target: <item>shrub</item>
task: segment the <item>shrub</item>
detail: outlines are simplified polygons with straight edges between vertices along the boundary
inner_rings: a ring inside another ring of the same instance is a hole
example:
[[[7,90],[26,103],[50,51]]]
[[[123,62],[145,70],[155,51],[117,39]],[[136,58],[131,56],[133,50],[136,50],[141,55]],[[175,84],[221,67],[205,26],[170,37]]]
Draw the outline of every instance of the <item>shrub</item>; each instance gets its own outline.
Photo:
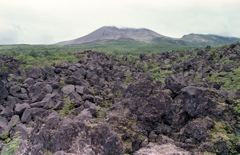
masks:
[[[131,73],[128,69],[125,73],[125,82],[123,83],[128,84],[131,82],[132,82]]]
[[[65,103],[63,108],[64,109],[60,110],[60,115],[65,116],[71,114],[74,107],[72,103],[73,103],[69,98],[68,100],[65,96],[64,100],[64,104]]]
[[[65,82],[61,80],[60,80],[59,84],[60,83],[59,87],[60,89],[64,87],[65,86],[66,86]]]
[[[3,133],[2,131],[1,138],[5,140],[9,138],[9,132],[8,131],[4,131]]]
[[[147,70],[148,68],[148,64],[145,62],[143,62],[143,66],[142,66],[144,70]]]
[[[227,60],[224,61],[225,64],[236,65],[238,65],[238,63],[232,60],[227,59]]]
[[[115,96],[117,98],[122,98],[122,95],[120,91],[118,91],[120,90],[116,91]]]
[[[7,141],[7,143],[3,148],[1,154],[2,155],[13,155],[19,146],[20,143],[19,142],[20,137],[18,133],[16,133],[8,143]]]
[[[211,49],[209,52],[210,55],[213,56],[214,56],[217,51],[216,49]]]
[[[28,55],[35,58],[38,57],[38,53],[33,49],[32,51],[28,53]]]
[[[136,67],[141,67],[141,62],[140,61],[136,61],[135,66]]]
[[[0,68],[0,72],[1,70],[3,72],[8,70],[8,67],[4,66],[1,66]]]

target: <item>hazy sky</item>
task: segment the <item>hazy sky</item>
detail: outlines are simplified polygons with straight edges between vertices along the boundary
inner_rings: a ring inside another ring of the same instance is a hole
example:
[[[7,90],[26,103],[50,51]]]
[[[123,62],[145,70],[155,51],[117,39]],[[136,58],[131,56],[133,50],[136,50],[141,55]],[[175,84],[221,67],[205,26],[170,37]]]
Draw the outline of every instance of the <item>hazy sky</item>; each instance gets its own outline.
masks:
[[[147,28],[166,36],[180,38],[182,35],[191,33],[212,34],[227,36],[240,37],[240,0],[0,0],[0,44],[17,44],[21,43],[34,44],[50,44],[62,41],[74,39],[85,35],[103,26],[131,27],[132,28]]]

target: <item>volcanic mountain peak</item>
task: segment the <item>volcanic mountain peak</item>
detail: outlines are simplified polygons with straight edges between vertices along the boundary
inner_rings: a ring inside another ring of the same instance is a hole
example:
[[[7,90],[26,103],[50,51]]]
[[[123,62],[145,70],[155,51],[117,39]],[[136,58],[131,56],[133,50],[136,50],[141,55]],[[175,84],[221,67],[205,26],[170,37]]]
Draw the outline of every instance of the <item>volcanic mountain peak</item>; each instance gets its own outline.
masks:
[[[151,42],[153,38],[155,38],[166,37],[153,31],[145,28],[136,29],[132,28],[119,28],[112,26],[104,26],[94,31],[87,35],[73,40],[56,43],[59,45],[81,44],[84,44],[98,42],[104,40],[112,40],[125,39],[129,39],[142,42]]]
[[[184,46],[205,46],[209,45],[214,46],[219,46],[223,44],[229,44],[238,41],[240,41],[240,38],[230,37],[226,37],[215,35],[207,34],[209,35],[201,34],[196,34],[192,33],[187,35],[185,35],[181,38],[173,38],[165,36],[162,35],[149,29],[143,28],[136,29],[134,28],[118,28],[114,26],[104,26],[94,31],[89,34],[79,38],[68,41],[66,41],[60,42],[55,44],[59,45],[63,45],[84,44],[98,43],[104,41],[116,40],[115,41],[123,39],[131,40],[139,42],[153,43],[158,44]]]

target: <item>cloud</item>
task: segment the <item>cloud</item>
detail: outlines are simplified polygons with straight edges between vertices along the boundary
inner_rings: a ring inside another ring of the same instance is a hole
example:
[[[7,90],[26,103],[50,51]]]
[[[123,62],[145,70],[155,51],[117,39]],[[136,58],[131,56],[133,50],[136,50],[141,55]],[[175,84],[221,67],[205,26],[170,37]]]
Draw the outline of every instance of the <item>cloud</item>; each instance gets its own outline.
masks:
[[[19,34],[21,31],[21,29],[19,25],[16,25],[12,24],[12,25],[7,27],[7,28],[0,27],[0,44],[14,44],[18,43],[18,42],[20,38]]]
[[[35,0],[0,0],[0,17],[1,25],[0,29],[1,33],[0,40],[0,44],[5,43],[21,43],[40,44],[53,43],[65,40],[68,40],[80,37],[89,33],[100,27],[107,25],[120,27],[147,28],[151,29],[161,34],[172,37],[180,37],[185,34],[192,33],[216,34],[220,35],[240,37],[240,31],[238,28],[240,24],[239,16],[240,12],[239,8],[240,4],[239,0],[184,0],[173,0],[169,1],[165,0],[130,0],[132,1],[126,0],[93,0],[89,1],[83,0],[57,0],[43,0],[39,1]],[[20,28],[20,29],[16,27],[17,24]]]
[[[1,28],[0,31],[0,44],[45,44],[54,43],[54,35],[47,29],[43,30],[41,29],[39,30],[36,28],[33,29],[21,27],[20,25],[15,25],[11,24],[13,25],[8,26],[8,28]]]

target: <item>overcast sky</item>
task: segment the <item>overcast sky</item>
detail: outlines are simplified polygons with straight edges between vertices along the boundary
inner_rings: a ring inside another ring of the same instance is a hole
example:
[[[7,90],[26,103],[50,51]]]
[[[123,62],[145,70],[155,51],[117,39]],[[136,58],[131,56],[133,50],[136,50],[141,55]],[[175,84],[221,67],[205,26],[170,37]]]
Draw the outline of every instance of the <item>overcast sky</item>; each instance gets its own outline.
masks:
[[[182,37],[182,35],[191,33],[212,34],[227,36],[240,37],[240,0],[0,0],[0,44],[17,44],[21,43],[34,44],[50,44],[62,41],[69,40],[81,37],[103,26],[111,26],[137,28],[147,28],[166,36],[178,38]]]

